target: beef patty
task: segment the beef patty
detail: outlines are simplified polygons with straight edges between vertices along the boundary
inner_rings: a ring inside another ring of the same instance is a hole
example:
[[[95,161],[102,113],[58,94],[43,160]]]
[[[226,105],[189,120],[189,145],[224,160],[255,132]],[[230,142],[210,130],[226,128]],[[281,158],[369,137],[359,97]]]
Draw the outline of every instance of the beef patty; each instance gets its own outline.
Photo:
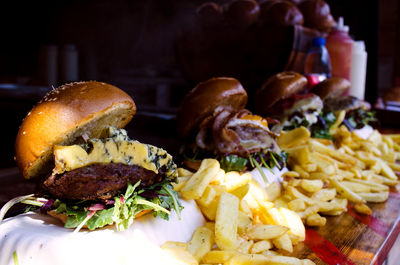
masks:
[[[124,190],[127,186],[128,182],[134,184],[140,180],[141,182],[141,186],[148,186],[160,181],[162,178],[162,173],[157,174],[154,172],[135,165],[128,165],[117,163],[111,163],[107,164],[94,164],[60,174],[52,175],[44,182],[44,188],[57,198],[77,200],[82,200],[87,199],[91,200],[102,199],[102,200],[109,199],[116,195],[120,190]]]

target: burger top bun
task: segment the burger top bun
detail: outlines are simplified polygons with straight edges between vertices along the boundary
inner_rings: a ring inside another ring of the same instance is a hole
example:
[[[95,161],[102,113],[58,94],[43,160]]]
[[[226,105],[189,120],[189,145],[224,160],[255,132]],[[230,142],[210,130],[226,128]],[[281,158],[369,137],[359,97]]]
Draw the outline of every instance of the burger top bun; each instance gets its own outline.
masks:
[[[342,95],[345,91],[349,89],[351,84],[349,80],[339,77],[334,77],[327,79],[319,83],[312,88],[311,92],[317,95],[323,100],[327,99],[328,98],[334,98]]]
[[[248,97],[246,91],[237,79],[225,77],[216,77],[200,83],[185,96],[179,108],[177,115],[177,129],[180,136],[184,138],[189,136],[194,131],[195,131],[202,120],[213,113],[216,108],[220,106],[227,106],[237,110],[243,109],[247,103]]]
[[[276,74],[268,79],[262,86],[261,88],[256,91],[254,105],[256,113],[263,115],[267,113],[268,109],[280,100],[290,97],[290,96],[299,92],[304,89],[307,84],[307,79],[302,75],[296,72],[291,71],[287,71]]]
[[[24,178],[30,179],[49,172],[52,168],[50,161],[52,161],[52,150],[54,145],[63,144],[70,144],[74,142],[83,135],[90,137],[99,137],[104,128],[110,126],[121,128],[129,123],[136,111],[136,107],[132,98],[127,94],[115,86],[100,82],[91,81],[89,82],[79,82],[67,84],[59,87],[48,93],[28,114],[24,119],[17,135],[15,146],[15,156],[17,164]]]

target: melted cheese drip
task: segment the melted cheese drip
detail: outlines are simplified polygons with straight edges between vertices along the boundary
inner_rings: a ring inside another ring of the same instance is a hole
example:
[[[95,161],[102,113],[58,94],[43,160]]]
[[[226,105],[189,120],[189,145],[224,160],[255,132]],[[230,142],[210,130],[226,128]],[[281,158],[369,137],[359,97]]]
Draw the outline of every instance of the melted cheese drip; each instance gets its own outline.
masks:
[[[172,160],[172,156],[170,155],[164,150],[151,145],[141,143],[137,141],[129,140],[122,140],[127,138],[125,138],[120,135],[110,135],[114,138],[100,139],[91,139],[87,141],[92,146],[87,151],[81,145],[61,146],[55,146],[54,150],[55,162],[55,166],[53,173],[58,174],[69,171],[89,165],[97,163],[121,163],[127,165],[136,165],[157,173],[161,167],[166,166],[167,170],[166,177],[175,178],[176,174],[176,166]]]

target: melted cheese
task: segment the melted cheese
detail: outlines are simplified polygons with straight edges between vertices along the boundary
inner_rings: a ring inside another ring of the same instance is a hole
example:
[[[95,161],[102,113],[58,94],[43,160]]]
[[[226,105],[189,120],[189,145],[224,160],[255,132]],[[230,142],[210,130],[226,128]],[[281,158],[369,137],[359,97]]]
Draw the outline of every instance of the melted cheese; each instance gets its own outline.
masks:
[[[164,150],[151,145],[141,143],[137,141],[127,140],[119,134],[110,134],[114,138],[100,139],[92,139],[88,140],[88,148],[85,149],[82,145],[60,146],[54,146],[55,167],[53,173],[58,174],[96,163],[121,163],[127,165],[136,165],[157,173],[159,169],[165,166],[167,170],[166,175],[172,179],[176,178],[176,166],[172,160],[172,156],[170,155]]]

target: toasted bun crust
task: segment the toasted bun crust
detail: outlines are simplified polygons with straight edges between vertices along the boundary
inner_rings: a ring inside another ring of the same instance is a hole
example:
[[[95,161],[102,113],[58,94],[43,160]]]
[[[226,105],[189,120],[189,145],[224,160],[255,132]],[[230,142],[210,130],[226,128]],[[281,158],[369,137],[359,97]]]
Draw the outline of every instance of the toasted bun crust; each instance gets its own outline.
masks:
[[[311,92],[317,95],[323,100],[328,98],[332,98],[340,96],[347,90],[350,88],[351,82],[346,79],[338,77],[333,77],[323,81],[316,85],[312,88]]]
[[[17,164],[24,178],[29,179],[36,177],[49,172],[52,167],[51,163],[53,146],[60,144],[70,144],[74,142],[84,134],[90,137],[98,137],[105,127],[112,126],[120,128],[124,127],[132,118],[136,111],[136,107],[134,102],[130,96],[115,86],[100,82],[91,81],[89,82],[79,82],[67,84],[57,88],[48,93],[28,114],[23,121],[18,133],[15,144],[15,155]]]
[[[290,97],[290,96],[299,92],[304,89],[307,83],[307,79],[302,75],[296,72],[291,71],[287,71],[276,74],[268,79],[262,86],[261,88],[256,91],[254,100],[255,110],[257,114],[263,115],[267,113],[269,108],[271,107],[280,100]]]
[[[192,132],[196,131],[197,127],[204,118],[212,114],[217,107],[222,106],[228,106],[235,110],[243,109],[247,103],[248,97],[246,92],[238,80],[226,77],[219,77],[217,78],[213,78],[200,83],[185,96],[179,108],[177,116],[177,129],[180,136],[184,138],[189,136]]]

